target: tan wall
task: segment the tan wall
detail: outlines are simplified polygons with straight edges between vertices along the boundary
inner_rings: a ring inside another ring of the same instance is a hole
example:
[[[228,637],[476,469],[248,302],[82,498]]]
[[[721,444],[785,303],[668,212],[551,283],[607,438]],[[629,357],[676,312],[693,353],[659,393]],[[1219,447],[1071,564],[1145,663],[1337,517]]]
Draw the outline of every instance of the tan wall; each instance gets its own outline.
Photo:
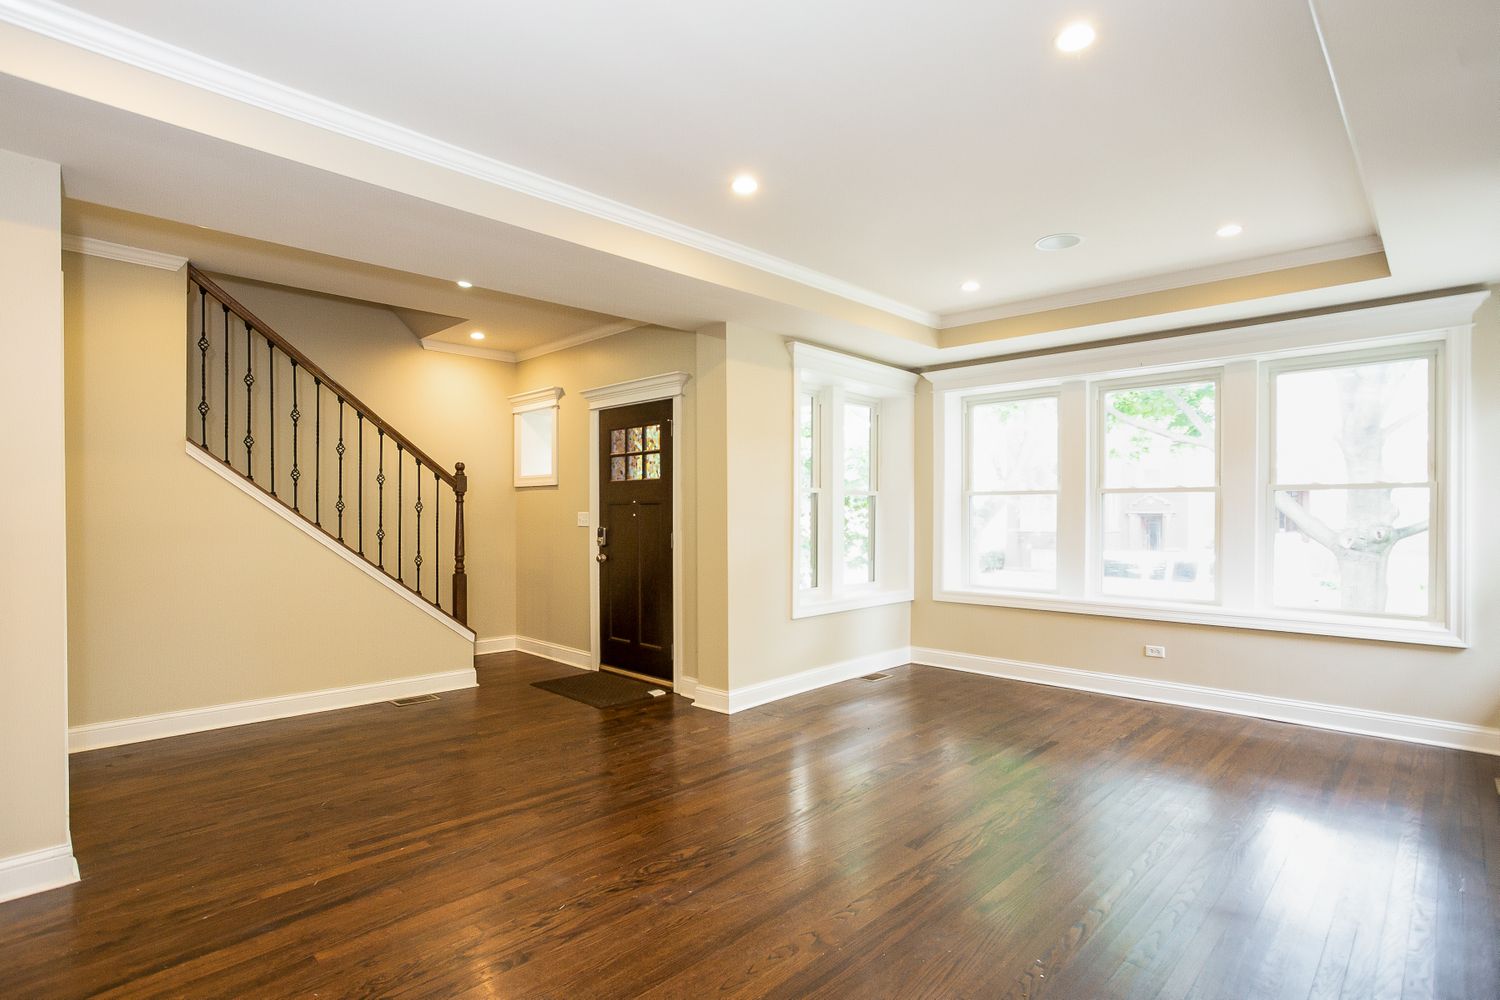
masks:
[[[912,620],[913,645],[947,650],[1487,726],[1500,726],[1500,635],[1493,620],[1500,605],[1500,522],[1490,514],[1490,499],[1500,494],[1500,463],[1484,458],[1500,435],[1500,303],[1493,297],[1482,307],[1474,332],[1471,438],[1477,460],[1470,469],[1473,535],[1469,556],[1475,621],[1472,648],[1460,650],[1253,631],[936,602],[932,601],[932,449],[921,444],[932,440],[932,396],[930,384],[922,383],[917,409],[917,597]],[[1140,652],[1144,643],[1167,645],[1167,660],[1145,659]]]
[[[792,620],[793,368],[786,337],[731,324],[727,339],[727,403],[724,450],[728,460],[727,495],[729,666],[730,688],[734,689],[863,656],[907,646],[910,640],[910,606],[905,603]]]
[[[0,366],[0,415],[8,432],[0,448],[6,487],[0,491],[0,549],[5,555],[0,576],[0,682],[6,695],[0,701],[0,858],[65,844],[69,839],[66,742],[67,638],[64,412],[61,275],[59,270],[61,181],[59,166],[0,151],[0,331],[6,358]]]
[[[512,486],[513,437],[509,395],[517,392],[514,366],[490,360],[423,350],[406,326],[388,309],[302,292],[226,279],[221,285],[434,459],[451,470],[456,462],[465,461],[470,490],[465,502],[466,566],[469,582],[469,623],[479,637],[516,633],[515,491]],[[375,552],[375,437],[366,433],[366,552]],[[396,565],[394,450],[387,448],[385,565]],[[415,551],[414,484],[408,477],[403,487],[404,535],[402,549],[407,579],[412,577]],[[438,554],[445,606],[453,567],[451,506],[443,507],[443,544]],[[278,429],[280,490],[285,490],[287,426]],[[334,467],[332,427],[324,426],[324,476]],[[279,371],[278,410],[287,407],[288,372]],[[424,495],[424,538],[431,541],[432,497]],[[432,575],[434,552],[426,548],[422,573]],[[352,483],[354,452],[346,454],[346,473]],[[257,432],[263,470],[266,434]],[[305,415],[301,425],[304,443],[312,427]],[[346,512],[346,528],[352,533],[353,507]],[[311,479],[303,479],[303,498],[307,498]],[[406,477],[414,476],[414,465],[405,465]],[[336,411],[325,410],[325,420],[332,422]]]
[[[695,372],[695,339],[692,333],[656,328],[644,328],[521,362],[516,368],[514,393],[555,386],[565,390],[559,402],[559,472],[557,486],[517,488],[516,497],[517,633],[522,636],[585,651],[590,649],[590,566],[595,552],[588,527],[577,526],[577,514],[589,511],[589,409],[582,390],[674,371]],[[696,667],[695,643],[696,595],[693,583],[696,487],[694,463],[689,459],[676,470],[682,478],[685,581],[684,586],[684,666],[691,677]],[[695,404],[700,392],[695,379],[690,379],[684,391],[684,426],[677,431],[683,455],[693,456],[695,445]],[[481,637],[504,634],[480,632]],[[506,427],[511,419],[507,403]]]
[[[729,455],[727,421],[727,330],[722,323],[700,330],[695,337],[697,372],[697,446],[695,452],[698,482],[696,549],[697,643],[697,680],[704,686],[721,690],[729,689],[729,543],[728,479]]]
[[[472,665],[470,643],[189,458],[184,452],[185,274],[66,253],[64,260],[66,325],[69,723],[78,725],[464,668]]]

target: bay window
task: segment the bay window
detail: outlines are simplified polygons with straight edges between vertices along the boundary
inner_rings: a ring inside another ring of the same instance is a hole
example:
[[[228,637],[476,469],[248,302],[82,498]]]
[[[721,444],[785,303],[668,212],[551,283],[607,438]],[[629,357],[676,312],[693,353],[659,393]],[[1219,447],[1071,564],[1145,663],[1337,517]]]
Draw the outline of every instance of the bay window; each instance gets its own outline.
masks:
[[[1349,311],[1341,314],[947,369],[927,374],[934,387],[934,596],[937,600],[1445,645],[1466,645],[1468,621],[1464,590],[1464,463],[1468,337],[1479,293]]]
[[[799,617],[912,600],[912,549],[913,399],[916,376],[901,370],[800,343],[791,344],[795,375],[795,477],[793,615]]]

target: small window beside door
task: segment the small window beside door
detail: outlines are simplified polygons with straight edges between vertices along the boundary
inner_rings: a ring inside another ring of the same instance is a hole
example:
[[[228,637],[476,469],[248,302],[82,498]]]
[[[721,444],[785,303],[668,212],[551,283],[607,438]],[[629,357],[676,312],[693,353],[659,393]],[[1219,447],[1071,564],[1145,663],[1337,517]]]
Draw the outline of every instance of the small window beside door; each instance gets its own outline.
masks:
[[[514,486],[519,487],[554,486],[558,484],[558,424],[559,400],[564,391],[558,387],[549,387],[511,396],[514,419]]]

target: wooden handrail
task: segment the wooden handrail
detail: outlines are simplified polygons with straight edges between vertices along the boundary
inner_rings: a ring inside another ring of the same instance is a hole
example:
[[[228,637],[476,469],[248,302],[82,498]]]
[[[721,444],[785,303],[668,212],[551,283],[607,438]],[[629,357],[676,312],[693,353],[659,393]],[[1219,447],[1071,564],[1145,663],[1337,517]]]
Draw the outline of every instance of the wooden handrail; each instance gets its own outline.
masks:
[[[429,456],[372,409],[258,317],[195,266],[188,264],[189,279],[197,284],[283,352],[332,392],[363,415],[365,419],[394,440],[416,460],[436,474],[452,488],[458,489],[459,477],[445,468]]]

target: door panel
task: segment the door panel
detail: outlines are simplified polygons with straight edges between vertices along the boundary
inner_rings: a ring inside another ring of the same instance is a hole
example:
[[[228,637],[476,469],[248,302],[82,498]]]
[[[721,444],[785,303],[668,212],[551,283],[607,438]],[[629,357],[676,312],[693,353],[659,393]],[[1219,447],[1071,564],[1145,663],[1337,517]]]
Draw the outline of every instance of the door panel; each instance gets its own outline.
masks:
[[[600,536],[596,536],[600,566],[600,664],[667,681],[672,680],[672,618],[671,529],[672,521],[671,400],[665,400],[600,411]]]

